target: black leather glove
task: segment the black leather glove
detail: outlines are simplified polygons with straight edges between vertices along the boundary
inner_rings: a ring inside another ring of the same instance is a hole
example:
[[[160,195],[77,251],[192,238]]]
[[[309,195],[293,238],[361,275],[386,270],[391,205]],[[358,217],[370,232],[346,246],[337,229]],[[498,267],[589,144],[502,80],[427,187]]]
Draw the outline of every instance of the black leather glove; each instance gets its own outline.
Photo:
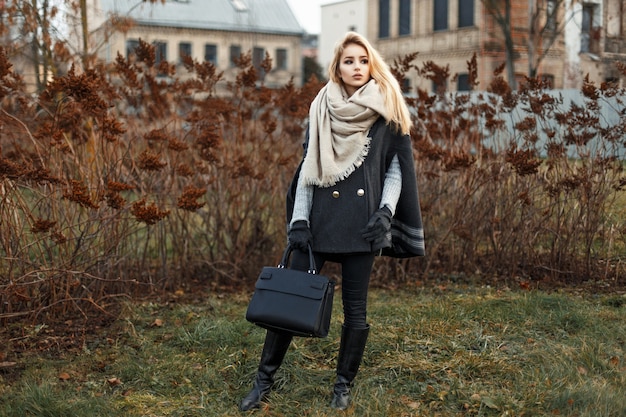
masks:
[[[302,220],[297,220],[291,227],[288,233],[288,241],[290,245],[294,248],[304,251],[308,251],[308,246],[312,241],[312,234],[310,229],[306,221]]]
[[[371,217],[365,229],[361,230],[363,238],[369,242],[379,243],[384,240],[386,235],[391,229],[391,217],[392,219],[391,211],[385,206],[377,210]]]

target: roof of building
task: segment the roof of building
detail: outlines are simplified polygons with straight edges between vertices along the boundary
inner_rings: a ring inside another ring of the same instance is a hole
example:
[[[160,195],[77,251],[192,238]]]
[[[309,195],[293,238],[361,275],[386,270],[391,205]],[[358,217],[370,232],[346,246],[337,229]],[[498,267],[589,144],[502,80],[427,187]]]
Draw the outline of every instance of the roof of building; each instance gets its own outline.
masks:
[[[159,1],[154,4],[145,1],[135,0],[100,0],[101,10],[107,14],[113,13],[133,18],[139,25],[161,26],[213,30],[219,30],[260,33],[270,33],[303,35],[305,31],[299,23],[288,4],[286,0],[167,0],[165,4]]]

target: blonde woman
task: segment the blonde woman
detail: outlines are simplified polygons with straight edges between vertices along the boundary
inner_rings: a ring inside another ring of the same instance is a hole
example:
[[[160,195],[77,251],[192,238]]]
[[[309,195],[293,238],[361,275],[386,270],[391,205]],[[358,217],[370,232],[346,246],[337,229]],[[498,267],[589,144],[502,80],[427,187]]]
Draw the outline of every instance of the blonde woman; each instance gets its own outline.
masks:
[[[332,392],[331,407],[340,410],[348,408],[351,402],[350,390],[361,363],[370,329],[366,316],[369,281],[375,256],[409,257],[425,255],[422,223],[410,136],[411,118],[397,81],[379,54],[364,37],[349,31],[336,47],[333,60],[329,68],[329,80],[311,104],[304,157],[297,171],[287,197],[288,241],[295,249],[292,258],[292,268],[307,270],[308,266],[308,245],[313,249],[318,270],[327,262],[340,263],[342,273],[341,288],[344,320],[342,328],[335,383]],[[273,385],[275,373],[281,365],[292,339],[292,334],[267,331],[256,379],[252,389],[239,405],[243,411],[258,407]]]

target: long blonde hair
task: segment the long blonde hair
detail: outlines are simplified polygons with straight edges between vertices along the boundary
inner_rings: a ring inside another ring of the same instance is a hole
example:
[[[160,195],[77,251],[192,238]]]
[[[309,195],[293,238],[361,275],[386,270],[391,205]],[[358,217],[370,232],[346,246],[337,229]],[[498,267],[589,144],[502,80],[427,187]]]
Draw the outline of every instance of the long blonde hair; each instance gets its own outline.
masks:
[[[412,125],[410,113],[403,97],[399,83],[393,75],[389,67],[378,52],[369,42],[366,38],[355,32],[347,32],[343,39],[339,42],[335,48],[333,60],[329,66],[329,79],[335,83],[342,84],[339,68],[341,56],[348,45],[353,44],[359,45],[365,49],[367,53],[369,62],[370,76],[377,82],[384,97],[384,101],[388,111],[391,116],[387,122],[394,122],[403,134],[409,134]]]

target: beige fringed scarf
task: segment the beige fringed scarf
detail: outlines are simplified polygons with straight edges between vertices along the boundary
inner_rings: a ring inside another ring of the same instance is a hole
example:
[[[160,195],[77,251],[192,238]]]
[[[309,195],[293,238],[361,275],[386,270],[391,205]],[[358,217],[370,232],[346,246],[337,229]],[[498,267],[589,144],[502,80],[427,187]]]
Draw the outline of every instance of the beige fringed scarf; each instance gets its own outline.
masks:
[[[305,184],[329,187],[346,178],[362,163],[369,151],[369,144],[368,131],[380,115],[389,120],[383,97],[375,80],[371,80],[348,98],[346,93],[340,85],[331,81],[320,91],[311,105],[309,115],[309,139],[307,151],[301,170],[301,174]]]

